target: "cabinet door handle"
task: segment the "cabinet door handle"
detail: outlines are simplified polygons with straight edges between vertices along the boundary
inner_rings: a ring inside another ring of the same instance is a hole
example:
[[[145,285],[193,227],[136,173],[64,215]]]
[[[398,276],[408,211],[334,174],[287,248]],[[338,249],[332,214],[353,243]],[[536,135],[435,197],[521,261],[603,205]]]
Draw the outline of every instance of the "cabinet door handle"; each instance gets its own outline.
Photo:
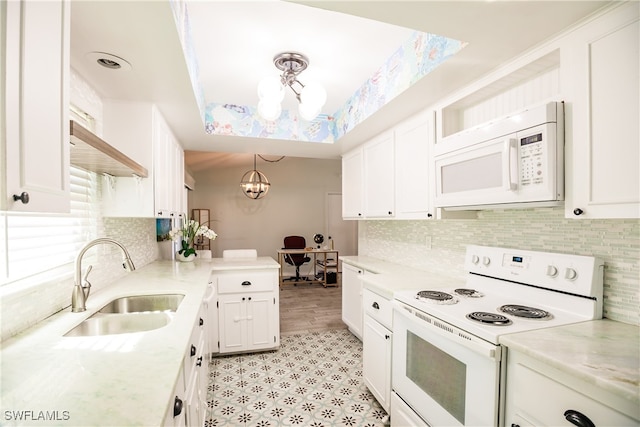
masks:
[[[575,208],[573,211],[573,214],[577,216],[579,216],[583,214],[584,212],[583,210],[579,208]]]
[[[386,334],[385,336],[385,340],[386,338],[388,340],[390,337],[391,336]]]
[[[199,321],[199,326],[203,326],[204,322],[203,318],[200,318]]]
[[[191,345],[190,355],[191,357],[195,356],[196,352],[196,347],[193,345]]]
[[[244,281],[240,284],[243,286],[247,286],[251,285],[251,282],[249,281]]]
[[[177,395],[175,398],[174,405],[173,416],[176,417],[181,414],[183,407],[183,402]]]
[[[585,415],[575,410],[570,409],[566,411],[565,410],[564,415],[565,419],[571,423],[579,427],[595,427],[595,424]]]
[[[197,360],[196,366],[200,366],[198,367],[202,366],[202,362],[203,358],[201,355]]]
[[[20,201],[24,204],[28,204],[30,199],[29,200],[29,195],[27,192],[23,192],[19,195],[13,195],[13,200],[16,201]]]
[[[378,309],[380,308],[378,303],[377,302],[373,302],[372,306],[374,309]]]

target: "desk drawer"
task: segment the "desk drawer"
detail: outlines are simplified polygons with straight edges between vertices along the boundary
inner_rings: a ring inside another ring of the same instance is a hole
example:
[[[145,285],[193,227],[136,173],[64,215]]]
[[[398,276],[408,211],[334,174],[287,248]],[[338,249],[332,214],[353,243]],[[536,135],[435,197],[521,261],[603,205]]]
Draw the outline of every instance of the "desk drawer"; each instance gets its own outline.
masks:
[[[390,330],[392,329],[392,305],[391,301],[367,289],[364,289],[363,294],[363,305],[365,313],[367,314],[379,322],[384,326]]]
[[[243,272],[241,273],[235,273],[219,275],[217,277],[218,293],[222,294],[227,293],[249,292],[272,291],[277,285],[278,280],[277,273],[271,272]]]

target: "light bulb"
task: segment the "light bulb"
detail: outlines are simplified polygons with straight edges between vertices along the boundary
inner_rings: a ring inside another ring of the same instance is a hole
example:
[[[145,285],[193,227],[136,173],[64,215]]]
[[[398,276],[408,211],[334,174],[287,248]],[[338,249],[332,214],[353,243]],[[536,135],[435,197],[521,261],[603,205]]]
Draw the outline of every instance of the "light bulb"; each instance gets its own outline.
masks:
[[[284,87],[281,82],[279,77],[273,76],[269,76],[264,78],[259,82],[258,89],[258,95],[261,100],[265,100],[270,103],[278,103],[282,101],[285,94]]]
[[[280,102],[270,102],[263,99],[258,104],[258,114],[266,120],[272,121],[280,117],[282,111]]]
[[[305,85],[301,92],[301,103],[311,106],[315,107],[319,110],[323,107],[326,101],[327,97],[326,91],[323,86],[318,83],[314,81],[312,81]]]
[[[303,102],[299,104],[299,112],[302,117],[306,120],[310,121],[314,119],[320,112],[322,106],[317,106],[309,104]]]

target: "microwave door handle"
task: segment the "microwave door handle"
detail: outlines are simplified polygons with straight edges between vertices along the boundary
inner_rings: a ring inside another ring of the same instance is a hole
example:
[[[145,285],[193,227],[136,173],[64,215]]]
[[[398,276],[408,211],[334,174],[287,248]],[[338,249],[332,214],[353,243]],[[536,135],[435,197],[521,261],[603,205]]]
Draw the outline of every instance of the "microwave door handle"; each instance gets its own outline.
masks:
[[[517,174],[517,170],[515,167],[517,164],[517,140],[514,138],[505,138],[502,155],[504,191],[515,191],[517,188],[517,182],[512,181],[512,175]]]

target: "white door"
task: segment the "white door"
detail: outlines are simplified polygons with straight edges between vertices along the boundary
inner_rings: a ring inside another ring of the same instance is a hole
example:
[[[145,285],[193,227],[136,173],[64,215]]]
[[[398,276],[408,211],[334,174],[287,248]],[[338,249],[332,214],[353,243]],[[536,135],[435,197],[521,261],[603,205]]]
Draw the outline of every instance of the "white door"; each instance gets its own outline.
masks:
[[[358,230],[358,221],[343,220],[342,213],[342,194],[338,193],[329,193],[327,196],[327,228],[325,244],[330,247],[332,239],[334,244],[334,249],[338,251],[340,256],[348,256],[357,255],[358,251],[358,242],[357,238]]]

